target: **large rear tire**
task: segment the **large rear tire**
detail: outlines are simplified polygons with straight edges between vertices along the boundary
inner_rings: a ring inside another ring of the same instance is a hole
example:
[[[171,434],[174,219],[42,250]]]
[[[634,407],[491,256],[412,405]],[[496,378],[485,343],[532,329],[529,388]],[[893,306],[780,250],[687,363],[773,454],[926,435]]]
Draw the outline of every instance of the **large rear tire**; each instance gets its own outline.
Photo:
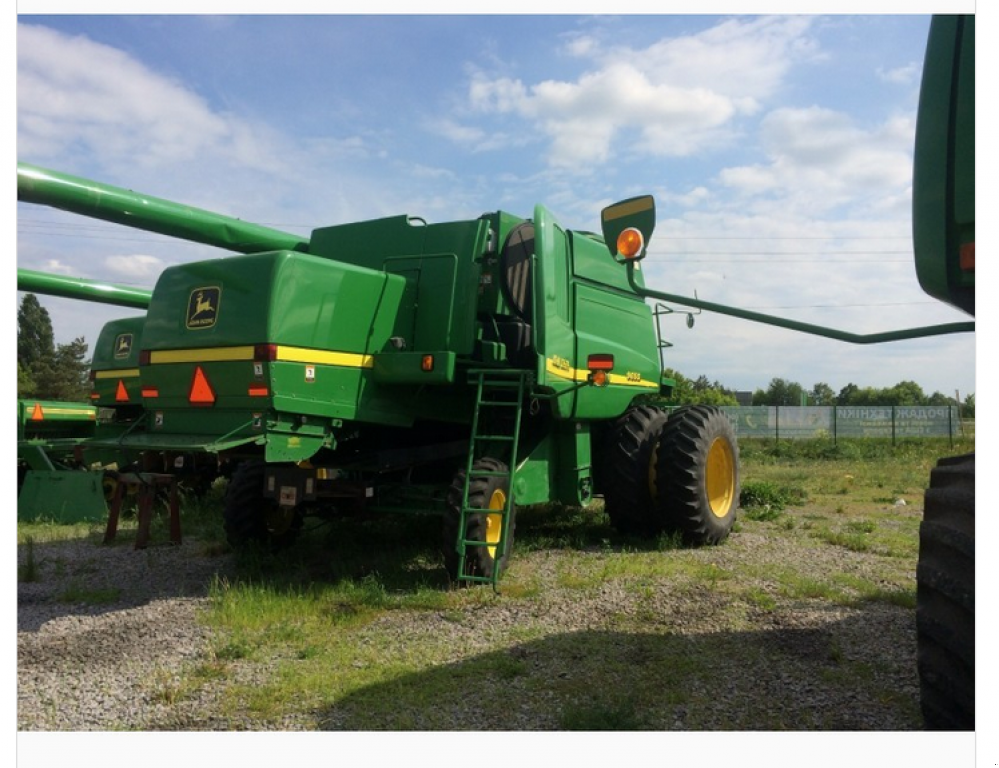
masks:
[[[662,433],[656,456],[656,489],[660,519],[665,529],[679,531],[685,543],[694,545],[717,544],[725,540],[731,532],[738,507],[740,488],[738,444],[730,421],[720,409],[707,406],[688,406],[671,413]]]
[[[974,511],[975,499],[975,458],[971,455],[941,459],[931,473],[930,485],[925,495],[924,518],[920,528],[920,547],[917,571],[917,658],[921,692],[921,706],[926,728],[932,730],[973,730],[975,726],[974,686],[975,642],[974,595],[975,591]]]
[[[495,571],[497,579],[505,569],[513,547],[516,518],[516,505],[510,500],[509,523],[503,554],[499,556],[498,548],[503,520],[502,514],[474,513],[466,516],[464,539],[488,542],[489,545],[466,546],[463,574],[459,573],[460,557],[458,549],[458,538],[465,479],[465,471],[456,474],[447,494],[447,507],[442,530],[445,567],[452,582],[462,584],[461,575],[492,578]],[[491,458],[483,458],[473,464],[473,475],[469,483],[468,506],[480,509],[503,510],[510,492],[507,477],[498,475],[475,476],[476,471],[508,473],[507,464]]]
[[[611,431],[605,454],[601,461],[601,475],[605,486],[603,490],[605,509],[614,528],[627,535],[652,536],[661,528],[655,508],[655,453],[660,437],[667,422],[667,414],[662,410],[648,406],[633,406],[618,419]]]
[[[279,549],[291,543],[297,536],[301,529],[303,521],[302,510],[282,508],[264,496],[264,479],[266,464],[261,461],[247,461],[238,466],[230,479],[224,499],[223,519],[227,540],[231,546],[238,548],[253,544],[262,544],[274,549]]]

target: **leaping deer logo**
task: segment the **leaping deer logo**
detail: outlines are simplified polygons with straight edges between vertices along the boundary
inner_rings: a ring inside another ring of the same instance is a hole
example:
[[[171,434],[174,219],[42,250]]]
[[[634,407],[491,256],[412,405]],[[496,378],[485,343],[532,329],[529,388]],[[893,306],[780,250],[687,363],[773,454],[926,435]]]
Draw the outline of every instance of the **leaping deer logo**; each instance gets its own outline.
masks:
[[[120,358],[127,357],[130,353],[132,345],[132,334],[122,334],[117,337],[115,344],[114,353],[115,358]]]
[[[214,325],[217,318],[221,292],[219,287],[201,287],[192,291],[189,301],[186,324],[189,329],[207,328]]]
[[[191,315],[191,319],[192,319],[203,312],[214,312],[214,308],[211,302],[211,299],[204,299],[204,291],[198,291],[196,297],[195,310]]]

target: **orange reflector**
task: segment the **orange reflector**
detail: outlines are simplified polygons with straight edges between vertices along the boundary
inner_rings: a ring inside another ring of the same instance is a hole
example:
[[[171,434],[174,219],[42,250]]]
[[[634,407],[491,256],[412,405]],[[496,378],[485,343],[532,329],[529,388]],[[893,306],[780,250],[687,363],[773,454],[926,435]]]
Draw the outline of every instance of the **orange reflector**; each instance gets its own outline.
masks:
[[[961,244],[959,258],[960,256],[960,267],[962,271],[975,271],[975,242]]]
[[[269,390],[267,386],[261,385],[250,384],[248,388],[248,396],[255,397],[265,397],[269,395]]]
[[[32,412],[31,420],[35,420],[36,421],[40,420],[44,420],[44,415],[41,407],[39,403],[36,403]]]
[[[215,395],[201,367],[197,366],[195,369],[194,375],[189,395],[189,403],[197,405],[213,405],[215,401]]]
[[[100,394],[95,391],[90,393],[90,399],[95,401],[100,399]]]
[[[634,259],[641,255],[644,248],[644,238],[641,232],[637,229],[633,227],[625,228],[618,236],[617,241],[617,250],[620,255],[627,259]]]
[[[141,388],[141,396],[144,398],[157,398],[159,393],[158,392],[158,388],[149,386],[146,386]]]
[[[434,368],[434,355],[423,355],[421,362],[421,369],[426,372],[432,372]]]
[[[119,380],[116,392],[115,400],[119,402],[126,402],[130,399],[127,391],[124,385],[123,380]]]
[[[603,370],[596,370],[589,373],[588,382],[595,386],[600,387],[606,386],[608,382],[607,372]]]

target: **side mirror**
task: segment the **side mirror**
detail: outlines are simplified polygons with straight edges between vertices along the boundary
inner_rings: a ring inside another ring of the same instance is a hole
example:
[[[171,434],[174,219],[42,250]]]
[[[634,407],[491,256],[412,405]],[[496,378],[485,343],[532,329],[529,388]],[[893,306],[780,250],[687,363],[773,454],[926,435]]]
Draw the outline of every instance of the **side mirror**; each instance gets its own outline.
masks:
[[[625,200],[604,208],[601,213],[601,223],[604,240],[612,256],[620,262],[641,260],[646,255],[647,247],[655,227],[655,206],[654,199],[650,194]]]

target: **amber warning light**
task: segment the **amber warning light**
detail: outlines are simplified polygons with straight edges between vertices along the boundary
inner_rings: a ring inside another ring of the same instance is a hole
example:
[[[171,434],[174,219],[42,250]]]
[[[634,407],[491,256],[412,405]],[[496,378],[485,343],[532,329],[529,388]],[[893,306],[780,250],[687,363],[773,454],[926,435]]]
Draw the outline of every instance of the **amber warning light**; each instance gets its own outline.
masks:
[[[630,260],[634,260],[641,257],[644,251],[644,237],[638,228],[630,227],[623,230],[619,235],[617,239],[617,250],[620,255],[626,259]]]
[[[602,387],[607,385],[609,372],[614,368],[614,358],[612,354],[607,354],[599,353],[589,355],[587,359],[587,367],[589,371],[588,382],[595,386]]]

